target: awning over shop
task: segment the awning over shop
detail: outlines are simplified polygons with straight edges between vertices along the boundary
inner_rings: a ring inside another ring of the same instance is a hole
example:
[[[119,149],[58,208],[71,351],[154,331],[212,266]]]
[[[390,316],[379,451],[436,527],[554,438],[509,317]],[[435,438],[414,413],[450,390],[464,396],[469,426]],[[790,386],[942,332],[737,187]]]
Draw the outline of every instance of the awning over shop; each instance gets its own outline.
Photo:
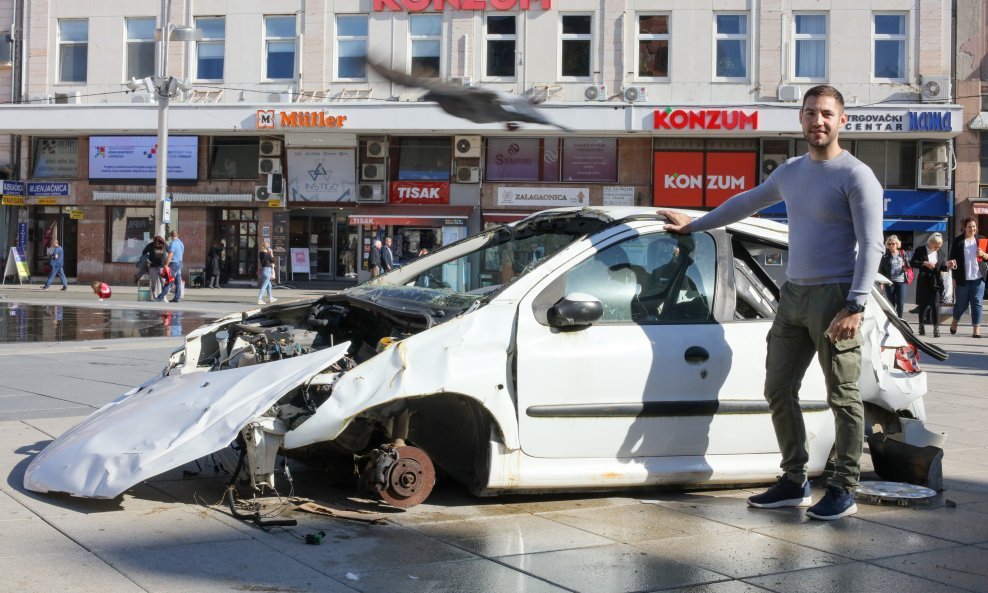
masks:
[[[979,215],[988,215],[988,202],[973,201],[973,210],[974,214]]]
[[[884,230],[889,231],[933,232],[938,231],[942,232],[947,231],[947,223],[946,219],[884,219],[883,224]]]
[[[473,209],[469,206],[388,205],[373,207],[359,207],[348,216],[350,225],[414,226],[426,226],[437,227],[455,225],[466,225],[467,219]]]
[[[192,193],[169,192],[173,199],[173,203],[196,203],[219,202],[251,202],[255,200],[252,194]],[[155,202],[156,194],[152,192],[129,192],[93,191],[93,201],[130,202]]]
[[[482,213],[483,222],[486,223],[505,224],[521,220],[535,213],[537,211],[525,212],[513,212],[487,211]]]

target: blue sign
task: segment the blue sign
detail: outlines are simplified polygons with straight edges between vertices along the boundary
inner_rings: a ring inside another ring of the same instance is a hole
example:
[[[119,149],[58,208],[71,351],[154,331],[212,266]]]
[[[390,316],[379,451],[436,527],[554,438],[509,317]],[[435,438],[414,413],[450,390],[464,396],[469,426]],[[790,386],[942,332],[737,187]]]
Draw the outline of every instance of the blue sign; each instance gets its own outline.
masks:
[[[17,241],[17,246],[20,252],[25,252],[28,238],[28,222],[18,222]]]
[[[952,132],[952,114],[949,112],[914,112],[908,111],[909,129],[915,131],[948,132]]]
[[[27,195],[35,197],[65,196],[69,196],[70,183],[66,182],[29,182],[27,185]]]
[[[951,192],[941,191],[893,190],[886,190],[883,195],[883,206],[884,218],[910,217],[939,218],[951,216],[953,202]],[[762,216],[775,219],[786,218],[787,214],[784,201],[759,211]]]
[[[24,196],[24,183],[17,181],[2,181],[0,184],[0,194],[11,196]]]

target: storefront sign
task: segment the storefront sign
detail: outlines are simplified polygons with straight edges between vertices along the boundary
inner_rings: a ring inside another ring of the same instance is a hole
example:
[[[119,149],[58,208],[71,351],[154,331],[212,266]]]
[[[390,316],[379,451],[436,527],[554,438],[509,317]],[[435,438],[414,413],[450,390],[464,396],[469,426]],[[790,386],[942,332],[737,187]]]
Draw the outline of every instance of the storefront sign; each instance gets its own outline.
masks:
[[[657,206],[710,207],[718,205],[735,194],[748,190],[756,185],[756,154],[752,152],[692,152],[656,152],[654,158],[654,175],[655,183],[653,204]]]
[[[41,197],[36,200],[36,205],[42,205],[46,206],[51,205],[58,205],[58,199],[54,197]]]
[[[988,215],[988,203],[973,203],[973,210],[976,215]]]
[[[546,207],[569,206],[585,206],[589,204],[589,188],[571,188],[567,187],[561,188],[537,187],[500,187],[498,191],[498,204],[506,206],[537,206]]]
[[[341,148],[339,149],[288,149],[288,185],[291,203],[308,202],[356,202],[356,157],[354,148]]]
[[[76,178],[78,168],[78,143],[76,138],[41,138],[36,140],[35,151],[35,161],[32,176],[36,178]]]
[[[395,204],[449,204],[449,182],[431,182],[427,181],[419,182],[395,181],[390,184],[390,203]]]
[[[339,128],[344,126],[347,116],[341,115],[332,115],[319,111],[292,111],[256,110],[256,125],[257,129],[292,128]]]
[[[30,282],[30,275],[28,267],[23,255],[19,249],[15,247],[11,247],[9,251],[4,274],[5,277],[16,275],[22,284],[25,280]]]
[[[756,166],[756,153],[752,152],[724,153],[708,152],[706,156],[705,189],[705,207],[716,207],[734,195],[752,188],[757,185]]]
[[[605,186],[603,189],[603,204],[606,206],[634,206],[635,191],[633,186]]]
[[[474,11],[493,10],[491,11],[528,10],[534,7],[543,10],[549,10],[552,6],[552,0],[372,0],[372,10],[378,12],[387,10],[398,12],[404,11],[417,12],[428,10],[442,11],[447,6],[452,10]]]
[[[741,110],[726,110],[712,109],[690,110],[668,108],[664,110],[658,110],[654,112],[654,129],[662,130],[758,130],[758,111],[748,112]]]
[[[615,138],[564,138],[563,143],[562,180],[569,182],[596,182],[617,181],[617,142]]]
[[[848,111],[848,123],[844,125],[844,130],[852,132],[952,132],[952,113],[948,111],[909,111],[905,112],[889,111]]]
[[[78,209],[70,210],[70,219],[75,220],[84,220],[84,212]]]
[[[27,245],[28,235],[28,222],[19,222],[17,232],[17,246],[22,252],[26,249]]]
[[[952,114],[949,112],[916,112],[910,111],[908,114],[909,126],[910,130],[915,131],[952,132]]]
[[[70,186],[69,182],[29,182],[27,185],[27,196],[61,196],[65,197],[69,196]]]
[[[540,166],[541,162],[540,143],[539,139],[533,138],[514,139],[496,138],[489,138],[487,142],[485,175],[487,180],[494,181],[510,180],[519,181],[540,181]]]
[[[23,182],[15,181],[0,181],[0,193],[4,196],[23,196],[25,192],[25,187]]]
[[[904,216],[909,217],[945,217],[951,215],[951,193],[944,191],[885,190],[883,197],[883,212],[886,217]]]
[[[25,198],[22,196],[2,195],[2,205],[7,206],[21,206],[25,205]]]
[[[89,163],[89,178],[93,181],[115,181],[120,182],[150,180],[156,179],[158,159],[158,145],[156,136],[92,136],[90,140]],[[171,136],[168,143],[167,176],[169,181],[183,180],[188,181],[196,181],[198,177],[198,136]]]

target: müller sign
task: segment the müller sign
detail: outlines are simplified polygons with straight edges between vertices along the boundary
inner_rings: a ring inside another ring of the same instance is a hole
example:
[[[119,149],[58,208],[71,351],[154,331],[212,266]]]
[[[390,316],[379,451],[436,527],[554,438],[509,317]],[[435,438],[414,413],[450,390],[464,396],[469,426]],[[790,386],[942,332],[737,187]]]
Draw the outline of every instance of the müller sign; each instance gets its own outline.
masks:
[[[758,130],[758,111],[749,113],[739,110],[704,109],[699,110],[667,109],[654,112],[654,128],[658,130],[669,129],[681,130],[685,129],[726,130]]]
[[[372,0],[372,11],[383,11],[387,10],[399,12],[405,10],[411,12],[418,12],[430,9],[440,11],[447,7],[456,10],[472,11],[491,10],[510,10],[514,9],[529,10],[534,5],[543,10],[551,9],[552,4],[551,0]]]

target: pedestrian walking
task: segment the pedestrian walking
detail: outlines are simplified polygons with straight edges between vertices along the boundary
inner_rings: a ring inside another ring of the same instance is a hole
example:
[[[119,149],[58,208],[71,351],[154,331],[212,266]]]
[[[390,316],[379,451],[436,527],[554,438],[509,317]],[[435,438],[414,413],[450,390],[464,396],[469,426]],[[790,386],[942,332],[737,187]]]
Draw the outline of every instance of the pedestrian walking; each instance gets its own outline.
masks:
[[[383,272],[390,272],[394,266],[394,258],[392,250],[392,246],[393,242],[391,237],[386,237],[381,254]]]
[[[220,288],[220,279],[222,268],[222,262],[224,253],[224,249],[221,241],[217,240],[209,250],[207,254],[206,263],[206,274],[208,277],[208,288]]]
[[[258,266],[261,283],[257,301],[258,304],[265,304],[263,297],[266,291],[268,297],[268,304],[273,303],[277,300],[273,295],[272,286],[272,279],[274,276],[274,262],[272,249],[270,243],[265,241],[258,255],[259,264]]]
[[[880,262],[878,272],[890,280],[891,284],[885,286],[885,294],[895,309],[898,317],[902,319],[906,295],[906,288],[911,279],[911,269],[908,256],[901,248],[901,243],[896,235],[891,235],[886,238],[885,244],[887,249]]]
[[[925,323],[933,323],[933,337],[940,337],[940,314],[939,310],[944,290],[943,277],[942,273],[948,269],[946,255],[942,248],[944,242],[941,234],[937,232],[932,234],[927,240],[926,244],[916,248],[910,261],[910,265],[918,271],[916,282],[916,301],[919,311],[919,335],[926,335],[925,328]]]
[[[950,245],[948,266],[952,269],[952,279],[956,286],[953,312],[950,328],[951,334],[956,334],[959,321],[970,306],[973,338],[981,338],[980,327],[985,288],[986,264],[988,260],[988,239],[978,233],[978,227],[976,219],[972,217],[965,217],[961,222],[963,232],[954,239]]]
[[[172,286],[175,285],[175,296],[172,302],[179,302],[182,300],[184,291],[184,282],[182,278],[182,263],[184,255],[184,243],[179,239],[177,230],[172,230],[170,234],[171,241],[168,244],[166,256],[163,266],[169,268],[172,279],[165,284],[162,291],[156,298],[157,301],[162,302],[170,291]]]
[[[748,505],[759,508],[806,506],[812,502],[806,467],[809,458],[806,446],[807,437],[798,394],[801,379],[814,357],[818,359],[826,379],[829,405],[834,415],[836,429],[834,470],[827,478],[826,494],[805,512],[809,517],[822,520],[837,519],[856,512],[853,490],[858,484],[864,435],[864,410],[857,384],[861,370],[861,318],[882,257],[883,189],[870,168],[839,146],[838,134],[847,121],[842,95],[832,86],[820,85],[807,90],[799,114],[803,135],[809,145],[809,153],[782,163],[763,184],[737,195],[695,221],[679,211],[659,211],[670,220],[666,230],[682,233],[710,230],[735,222],[780,201],[785,201],[790,226],[787,281],[781,286],[778,310],[768,337],[765,392],[782,457],[783,476],[768,491],[748,498]],[[827,237],[827,248],[821,248],[818,237]]]
[[[375,278],[379,276],[381,272],[382,260],[382,242],[379,240],[375,240],[372,245],[369,257],[369,265],[371,277]]]
[[[42,290],[47,290],[50,286],[56,276],[60,278],[63,286],[61,290],[67,290],[68,283],[64,270],[64,250],[60,245],[57,239],[52,239],[51,244],[51,252],[49,256],[50,272],[48,279],[42,287]]]
[[[164,238],[160,236],[155,236],[153,240],[144,247],[141,257],[143,262],[145,262],[146,269],[149,279],[149,289],[151,295],[159,295],[162,289],[162,269],[166,255],[166,246]],[[139,272],[138,281],[143,272]]]

